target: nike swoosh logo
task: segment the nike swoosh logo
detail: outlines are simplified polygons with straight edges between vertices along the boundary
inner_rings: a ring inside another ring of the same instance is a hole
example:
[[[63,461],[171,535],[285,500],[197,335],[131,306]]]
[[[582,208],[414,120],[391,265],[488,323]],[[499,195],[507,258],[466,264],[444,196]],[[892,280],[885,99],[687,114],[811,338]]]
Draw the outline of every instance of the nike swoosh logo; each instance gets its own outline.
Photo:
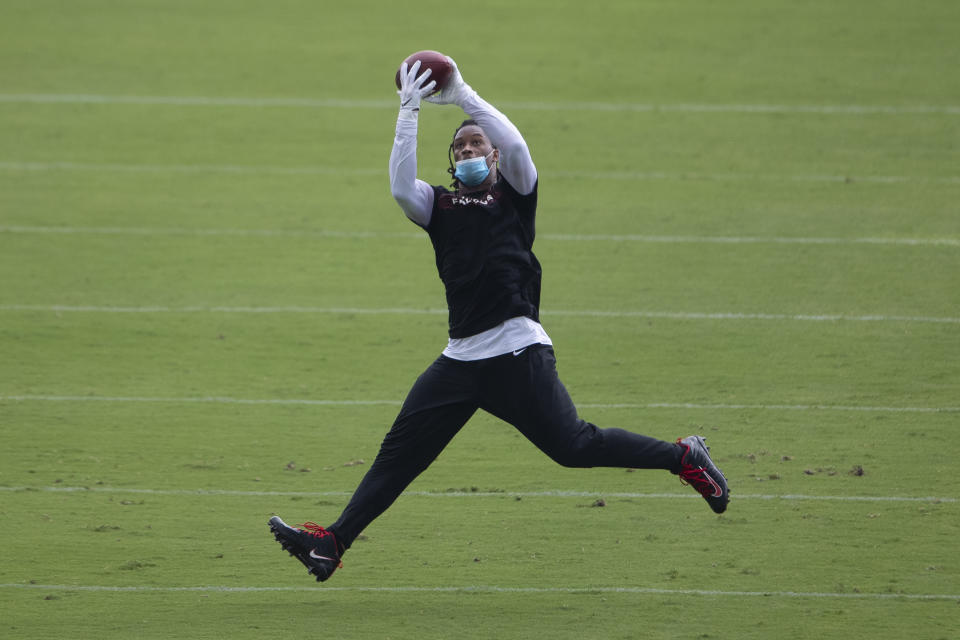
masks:
[[[315,550],[311,550],[308,555],[312,558],[318,560],[323,560],[336,562],[338,559],[316,554]]]
[[[517,356],[523,353],[527,349],[525,346],[525,348],[513,351],[512,354],[513,356]]]
[[[409,99],[404,102],[403,102],[401,106],[405,106],[411,102],[412,101],[412,97],[411,99]]]
[[[704,475],[713,487],[713,493],[712,497],[721,497],[723,493],[722,489],[719,485],[710,475],[705,469]]]

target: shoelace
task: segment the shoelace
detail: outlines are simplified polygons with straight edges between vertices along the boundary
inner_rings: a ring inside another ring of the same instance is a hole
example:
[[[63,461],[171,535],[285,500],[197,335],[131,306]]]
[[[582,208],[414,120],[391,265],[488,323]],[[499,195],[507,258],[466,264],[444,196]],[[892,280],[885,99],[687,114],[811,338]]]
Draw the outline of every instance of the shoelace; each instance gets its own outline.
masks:
[[[322,538],[333,535],[330,531],[328,531],[323,527],[314,522],[306,522],[301,525],[299,525],[304,531],[317,538]]]
[[[681,483],[692,486],[696,490],[704,497],[717,497],[717,493],[720,489],[718,485],[709,476],[704,468],[700,467],[694,468],[683,469],[679,474]]]

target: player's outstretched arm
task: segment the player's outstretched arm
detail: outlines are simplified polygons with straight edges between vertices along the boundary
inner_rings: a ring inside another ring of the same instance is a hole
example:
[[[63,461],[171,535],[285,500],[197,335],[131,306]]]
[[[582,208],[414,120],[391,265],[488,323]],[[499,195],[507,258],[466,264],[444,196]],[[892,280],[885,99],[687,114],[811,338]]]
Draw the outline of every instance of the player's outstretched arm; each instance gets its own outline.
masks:
[[[500,152],[500,171],[504,178],[521,194],[527,194],[533,191],[537,180],[537,171],[526,143],[516,126],[502,113],[478,95],[476,91],[464,81],[455,62],[447,57],[453,68],[450,78],[439,92],[424,98],[428,101],[438,104],[454,104],[461,107],[466,113],[478,123],[492,143]]]
[[[400,74],[401,88],[398,92],[401,103],[396,126],[395,137],[389,163],[389,172],[392,195],[409,218],[424,227],[429,224],[433,205],[433,190],[428,183],[417,179],[417,163],[416,156],[418,121],[421,99],[432,91],[435,85],[434,81],[428,81],[431,73],[430,69],[417,76],[421,63],[417,61],[408,69],[406,63],[402,65]]]

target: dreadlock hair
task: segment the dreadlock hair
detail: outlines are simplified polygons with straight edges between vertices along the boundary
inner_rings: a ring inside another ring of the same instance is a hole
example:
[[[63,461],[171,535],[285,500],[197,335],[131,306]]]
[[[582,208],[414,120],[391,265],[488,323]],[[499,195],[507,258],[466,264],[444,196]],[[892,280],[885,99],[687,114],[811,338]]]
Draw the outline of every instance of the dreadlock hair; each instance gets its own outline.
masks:
[[[474,119],[466,119],[456,129],[448,149],[448,157],[449,165],[447,172],[454,178],[450,186],[453,189],[458,189],[459,181],[455,176],[455,163],[453,159],[454,141],[457,135],[461,129],[467,126],[480,126]]]

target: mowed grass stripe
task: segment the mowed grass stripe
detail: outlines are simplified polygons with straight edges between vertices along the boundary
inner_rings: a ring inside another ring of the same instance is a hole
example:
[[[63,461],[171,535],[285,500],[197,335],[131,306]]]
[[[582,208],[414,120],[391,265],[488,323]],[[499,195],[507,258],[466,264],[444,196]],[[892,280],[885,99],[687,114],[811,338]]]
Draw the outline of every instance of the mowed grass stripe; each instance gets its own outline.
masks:
[[[5,304],[0,306],[2,312],[102,313],[123,314],[196,313],[231,314],[338,314],[361,315],[439,315],[448,313],[446,309],[390,307],[381,308],[361,307],[321,307],[289,306],[275,307],[239,306],[120,306],[74,305],[35,305]],[[547,317],[641,318],[683,320],[749,320],[772,321],[837,322],[882,322],[960,324],[960,317],[905,316],[876,314],[866,315],[754,313],[746,312],[690,312],[623,310],[560,310],[544,309],[540,312]]]
[[[518,102],[506,101],[500,106],[504,109],[530,111],[638,112],[721,113],[772,113],[848,115],[882,114],[893,115],[924,115],[935,114],[960,115],[960,105],[909,105],[747,104],[670,103],[562,102]],[[344,109],[397,109],[397,101],[393,99],[270,97],[185,96],[22,93],[16,94],[0,93],[0,103],[83,104],[116,104],[235,107],[282,107]]]
[[[52,395],[9,395],[0,397],[0,401],[25,402],[96,402],[119,403],[185,403],[256,405],[327,406],[398,406],[402,403],[398,400],[368,399],[306,399],[284,398],[255,399],[226,397],[143,397]],[[874,412],[887,413],[960,413],[960,407],[904,407],[791,404],[746,404],[672,403],[664,402],[642,403],[588,403],[577,403],[580,408],[603,409],[681,409],[714,410],[814,411]]]
[[[353,493],[349,491],[299,491],[200,489],[162,489],[119,487],[36,487],[20,486],[12,487],[0,486],[0,491],[11,493],[45,492],[50,493],[83,493],[90,492],[112,494],[191,496],[272,497],[313,498],[349,498]],[[699,495],[693,494],[563,490],[529,491],[415,491],[404,491],[402,495],[406,497],[441,498],[579,498],[674,499],[700,499]],[[852,496],[793,494],[747,494],[735,493],[735,500],[755,500],[869,502],[899,502],[956,503],[958,498],[941,496]]]
[[[321,175],[344,176],[386,176],[387,172],[383,169],[315,166],[304,166],[296,167],[194,164],[184,165],[121,164],[113,163],[87,163],[60,161],[41,162],[5,161],[0,163],[0,170],[29,172],[70,171],[144,173],[173,173],[196,174],[204,173],[254,175]],[[707,181],[726,182],[749,181],[775,181],[888,184],[911,183],[960,184],[960,176],[865,176],[808,174],[780,175],[745,173],[670,172],[654,171],[634,172],[624,171],[612,172],[540,170],[544,177],[632,181]]]
[[[343,238],[356,239],[377,238],[422,240],[427,236],[422,232],[353,231],[345,230],[200,228],[172,227],[95,227],[0,225],[0,233],[23,234],[162,236],[241,237]],[[622,234],[573,234],[541,233],[540,239],[575,242],[633,242],[659,244],[768,244],[831,245],[887,245],[921,247],[960,247],[960,239],[951,238],[843,237],[733,236],[701,236]]]
[[[835,599],[930,600],[949,600],[960,599],[960,595],[946,594],[864,593],[858,592],[845,593],[785,591],[735,591],[692,589],[666,589],[639,587],[514,587],[479,585],[418,587],[412,586],[387,586],[375,587],[353,586],[344,587],[320,586],[266,586],[262,587],[248,586],[239,587],[206,585],[194,586],[159,586],[135,585],[125,586],[7,583],[0,585],[2,589],[27,589],[65,591],[111,592],[209,592],[232,593],[267,592],[317,592],[322,591],[347,592],[402,593],[482,593],[505,594],[593,594],[614,593],[621,594],[744,597],[822,598]]]

